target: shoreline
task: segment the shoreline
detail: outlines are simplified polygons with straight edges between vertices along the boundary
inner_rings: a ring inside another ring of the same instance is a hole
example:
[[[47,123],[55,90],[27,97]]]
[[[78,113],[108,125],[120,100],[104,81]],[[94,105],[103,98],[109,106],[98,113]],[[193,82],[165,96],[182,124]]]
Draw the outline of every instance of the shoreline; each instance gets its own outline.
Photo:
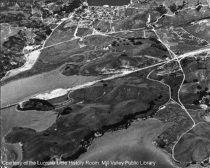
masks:
[[[20,73],[31,69],[34,65],[38,59],[41,52],[41,50],[37,48],[41,47],[40,46],[36,47],[38,46],[26,46],[25,48],[24,46],[23,52],[24,54],[24,50],[27,50],[28,53],[25,53],[24,56],[26,60],[26,61],[23,66],[20,67],[15,69],[9,70],[6,74],[1,80],[2,81],[16,75]]]

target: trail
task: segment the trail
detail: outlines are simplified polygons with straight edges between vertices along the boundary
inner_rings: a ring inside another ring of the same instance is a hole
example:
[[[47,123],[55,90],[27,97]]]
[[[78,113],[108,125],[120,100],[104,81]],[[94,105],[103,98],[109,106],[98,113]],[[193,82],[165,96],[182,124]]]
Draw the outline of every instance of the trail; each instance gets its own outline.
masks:
[[[168,45],[163,42],[160,38],[154,27],[152,25],[152,29],[156,35],[159,41],[166,47],[168,51],[171,55],[174,61],[175,59],[178,62],[180,69],[181,70],[183,75],[183,79],[178,91],[178,101],[180,101],[176,104],[179,104],[181,107],[187,114],[193,122],[193,128],[195,124],[195,121],[194,120],[185,107],[182,103],[180,99],[180,91],[184,82],[185,78],[185,74],[181,65],[179,58],[184,58],[188,56],[195,55],[195,53],[198,54],[201,52],[201,53],[206,51],[201,50],[203,51],[200,50],[196,51],[195,51],[188,53],[182,54],[184,55],[177,56],[168,46]],[[208,52],[210,49],[209,47]]]
[[[180,62],[180,60],[185,58],[188,57],[195,56],[196,54],[200,54],[206,52],[210,52],[210,48],[207,48],[206,46],[206,48],[195,50],[191,52],[186,53],[175,57],[169,60],[163,61],[156,64],[151,65],[146,67],[140,68],[133,70],[129,70],[121,72],[121,74],[117,74],[110,77],[94,81],[89,83],[85,83],[81,85],[79,85],[76,87],[72,88],[68,88],[67,90],[72,92],[72,91],[82,88],[88,87],[104,80],[110,80],[115,78],[122,77],[126,75],[128,75],[132,73],[140,71],[154,67],[169,63],[172,61],[177,60],[177,58]],[[5,108],[8,108],[10,105],[3,107],[1,107],[1,109]],[[181,89],[181,86],[180,87]]]
[[[175,159],[174,155],[174,151],[175,147],[183,136],[195,127],[198,123],[196,125],[196,123],[193,118],[183,104],[180,99],[180,91],[183,85],[184,81],[186,77],[184,71],[180,62],[183,59],[187,57],[194,56],[198,54],[204,53],[205,52],[209,52],[210,50],[210,46],[208,46],[204,48],[200,49],[180,55],[179,56],[174,53],[167,44],[164,43],[160,38],[157,32],[153,26],[148,22],[148,24],[147,22],[148,27],[152,27],[153,32],[155,33],[159,41],[166,47],[172,58],[172,60],[176,60],[179,65],[180,70],[181,70],[183,75],[183,79],[178,91],[178,102],[174,101],[177,105],[181,106],[181,107],[186,113],[192,121],[193,123],[191,128],[185,132],[180,136],[179,136],[178,140],[177,140],[172,148],[172,157],[175,161],[179,162],[179,161]]]

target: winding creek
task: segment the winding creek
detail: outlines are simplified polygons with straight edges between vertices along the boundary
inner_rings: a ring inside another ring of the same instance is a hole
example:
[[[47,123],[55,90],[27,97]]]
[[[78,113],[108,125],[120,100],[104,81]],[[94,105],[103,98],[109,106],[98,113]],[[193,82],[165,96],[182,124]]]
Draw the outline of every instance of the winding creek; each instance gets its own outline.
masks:
[[[71,88],[78,89],[85,86],[89,86],[100,81],[99,77],[89,76],[88,77],[76,75],[70,76],[63,76],[60,72],[60,67],[58,69],[48,72],[12,81],[2,86],[1,87],[1,118],[0,122],[1,126],[1,136],[3,137],[14,127],[24,127],[31,128],[39,132],[49,128],[55,121],[58,113],[54,111],[36,111],[34,110],[21,112],[16,110],[16,104],[28,98],[44,93],[41,98],[49,97],[52,90],[56,97],[60,94],[66,94],[65,90],[70,92]],[[117,154],[112,156],[114,160],[132,159],[147,160],[152,156],[156,162],[161,164],[156,168],[161,168],[165,166],[169,168],[173,167],[169,156],[152,145],[152,140],[167,126],[158,120],[153,119],[149,119],[145,121],[140,120],[132,124],[132,126],[126,130],[121,130],[117,132],[112,132],[106,133],[103,137],[94,140],[87,153],[83,154],[79,160],[94,160],[96,159],[101,160],[105,158],[109,159],[113,152]],[[3,148],[1,149],[4,159],[20,161],[22,157],[22,153],[21,144],[5,144],[3,141]],[[41,51],[37,50],[28,55],[26,64],[21,68],[8,72],[8,76],[13,76],[20,72],[30,69],[36,61]],[[183,54],[171,60],[182,59],[186,57],[205,52],[209,52],[210,50],[209,47]],[[165,62],[162,62],[155,65],[131,71],[126,71],[108,78],[105,80],[109,80],[148,68],[163,64]],[[11,152],[14,151],[16,155],[15,158]],[[130,152],[123,155],[126,151]],[[135,154],[137,156],[131,156]]]

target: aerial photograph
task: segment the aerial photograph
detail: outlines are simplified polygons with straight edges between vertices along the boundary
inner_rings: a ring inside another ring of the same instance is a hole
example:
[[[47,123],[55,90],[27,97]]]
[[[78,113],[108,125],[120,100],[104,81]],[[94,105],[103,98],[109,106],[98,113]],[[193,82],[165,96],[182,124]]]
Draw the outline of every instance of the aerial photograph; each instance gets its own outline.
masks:
[[[0,135],[1,139],[0,148],[0,168],[210,168],[210,0],[0,0],[0,26],[1,30],[0,65]]]

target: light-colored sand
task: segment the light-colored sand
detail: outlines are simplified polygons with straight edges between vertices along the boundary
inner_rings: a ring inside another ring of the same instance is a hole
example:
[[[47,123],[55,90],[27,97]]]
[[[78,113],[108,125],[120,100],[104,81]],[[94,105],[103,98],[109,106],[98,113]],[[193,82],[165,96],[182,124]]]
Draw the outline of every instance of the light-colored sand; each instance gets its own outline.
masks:
[[[41,52],[39,49],[37,50],[35,50],[26,54],[25,55],[26,61],[24,65],[19,68],[8,71],[5,77],[3,78],[5,79],[12,76],[16,75],[21,72],[23,72],[32,68],[35,63],[39,57],[39,56]],[[27,47],[24,48],[27,49],[28,49],[28,45]]]

